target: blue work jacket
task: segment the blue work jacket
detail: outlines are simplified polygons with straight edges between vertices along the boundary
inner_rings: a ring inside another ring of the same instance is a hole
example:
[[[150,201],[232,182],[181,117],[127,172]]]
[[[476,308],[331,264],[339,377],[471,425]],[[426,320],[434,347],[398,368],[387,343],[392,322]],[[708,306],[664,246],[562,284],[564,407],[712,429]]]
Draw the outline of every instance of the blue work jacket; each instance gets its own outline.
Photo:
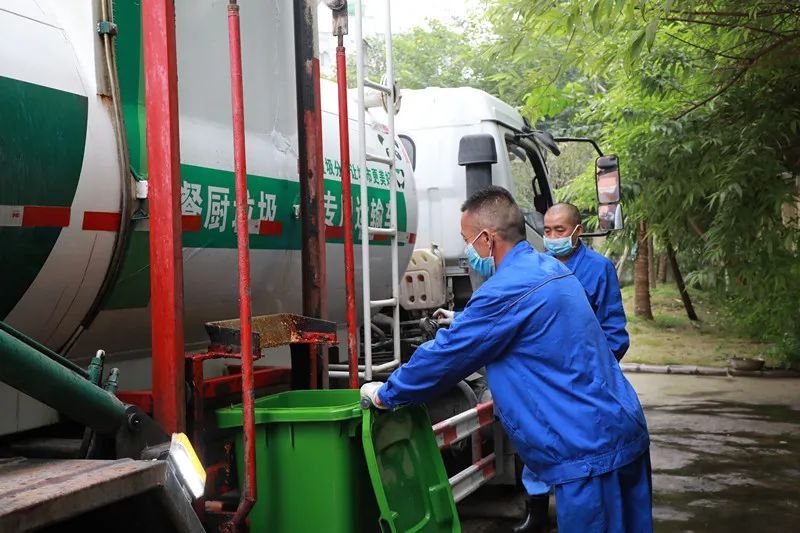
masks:
[[[567,260],[565,264],[578,279],[586,291],[587,296],[609,345],[617,360],[621,360],[630,346],[630,340],[626,328],[627,321],[623,306],[619,284],[614,265],[605,257],[579,242],[578,246],[573,254]]]
[[[512,249],[498,266],[496,273],[475,292],[463,312],[458,314],[448,329],[440,329],[434,340],[422,344],[407,363],[392,373],[377,395],[387,407],[423,403],[453,387],[457,382],[484,366],[498,416],[522,460],[547,484],[557,484],[605,473],[632,462],[648,449],[649,439],[644,415],[635,392],[623,375],[607,343],[580,283],[565,266],[553,258],[537,252],[523,240]]]

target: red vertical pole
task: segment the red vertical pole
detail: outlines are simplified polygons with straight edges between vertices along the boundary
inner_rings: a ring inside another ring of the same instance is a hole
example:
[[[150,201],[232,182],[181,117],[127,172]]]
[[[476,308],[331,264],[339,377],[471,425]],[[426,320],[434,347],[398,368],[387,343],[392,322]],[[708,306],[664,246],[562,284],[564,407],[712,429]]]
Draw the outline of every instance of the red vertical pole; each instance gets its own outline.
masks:
[[[343,38],[340,34],[336,52],[338,93],[340,154],[342,173],[343,220],[345,267],[346,305],[346,313],[348,337],[349,387],[355,389],[359,388],[357,330],[356,303],[354,269],[354,251],[352,213],[352,200],[350,163],[348,114],[345,49],[343,45]]]
[[[256,474],[253,372],[253,356],[251,314],[250,268],[249,243],[249,218],[248,214],[244,112],[239,7],[235,0],[231,0],[228,6],[228,19],[230,58],[235,184],[239,288],[241,360],[242,366],[242,383],[244,438],[244,453],[245,475],[240,503],[231,521],[236,528],[241,525],[257,499]]]
[[[142,18],[147,132],[149,220],[152,340],[152,384],[155,419],[166,432],[178,432],[185,430],[185,396],[184,373],[182,233],[181,234],[179,131],[176,49],[175,34],[175,13],[173,0],[149,0],[142,2]]]

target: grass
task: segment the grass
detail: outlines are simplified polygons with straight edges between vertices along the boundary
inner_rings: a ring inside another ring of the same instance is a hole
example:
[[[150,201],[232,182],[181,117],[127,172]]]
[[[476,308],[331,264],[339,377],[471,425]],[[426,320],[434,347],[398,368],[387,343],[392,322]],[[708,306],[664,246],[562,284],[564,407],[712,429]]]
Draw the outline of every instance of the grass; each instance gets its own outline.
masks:
[[[699,323],[690,321],[687,317],[678,292],[674,285],[666,284],[651,290],[651,303],[654,321],[643,320],[633,316],[633,286],[622,288],[623,301],[628,318],[628,329],[631,339],[631,347],[622,362],[645,363],[661,365],[678,364],[725,367],[730,357],[764,357],[768,366],[778,366],[781,362],[769,354],[771,345],[746,338],[733,329],[715,309],[710,300],[702,293],[695,291],[690,292],[695,309],[700,319]]]

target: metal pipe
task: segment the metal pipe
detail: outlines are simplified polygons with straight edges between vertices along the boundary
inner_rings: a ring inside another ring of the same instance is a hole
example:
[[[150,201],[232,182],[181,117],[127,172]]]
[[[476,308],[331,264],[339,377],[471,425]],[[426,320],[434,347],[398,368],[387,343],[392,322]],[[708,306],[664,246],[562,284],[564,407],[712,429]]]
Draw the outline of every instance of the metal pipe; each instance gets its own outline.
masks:
[[[110,263],[100,288],[97,292],[90,308],[76,330],[62,347],[61,351],[66,354],[74,347],[81,334],[88,328],[99,313],[103,302],[114,285],[120,273],[130,233],[133,210],[134,185],[129,171],[130,162],[126,132],[124,122],[117,69],[116,54],[113,39],[116,35],[116,27],[114,23],[113,10],[110,4],[113,0],[100,0],[102,21],[109,23],[112,30],[101,32],[106,70],[109,84],[117,150],[117,155],[120,167],[121,190],[119,207],[120,211],[120,220]]]
[[[147,130],[149,218],[152,342],[152,384],[155,419],[167,433],[180,432],[185,429],[184,339],[183,328],[183,274],[180,187],[179,124],[174,0],[150,0],[142,3],[142,22]]]
[[[241,526],[257,500],[253,368],[252,343],[249,235],[249,218],[247,198],[246,152],[243,91],[239,6],[235,0],[230,0],[228,7],[228,18],[230,61],[234,156],[239,288],[239,297],[242,380],[244,455],[245,474],[240,502],[231,521],[235,531]]]
[[[331,369],[329,372],[329,377],[340,378],[349,378],[351,374],[351,370],[341,370],[342,367],[346,367],[349,365],[331,365]],[[393,360],[386,363],[371,367],[371,376],[376,373],[380,373],[392,370],[398,367],[398,363]],[[372,379],[372,377],[366,378],[366,365],[359,365],[358,377],[368,379]]]
[[[368,229],[369,214],[368,183],[366,169],[366,110],[364,106],[365,96],[365,86],[364,81],[366,76],[363,50],[364,46],[363,37],[363,12],[362,0],[356,0],[356,12],[355,37],[357,44],[357,90],[359,106],[358,111],[358,124],[359,138],[358,142],[360,190],[360,224],[362,251],[362,275],[363,325],[364,331],[363,335],[365,370],[364,378],[368,381],[372,380],[372,343],[371,320],[371,288],[369,284],[370,275],[369,233]]]
[[[4,322],[0,322],[0,330],[16,338],[41,354],[46,356],[54,361],[84,378],[89,379],[89,373],[79,366],[31,338],[12,328]]]
[[[320,97],[320,70],[318,54],[316,14],[318,1],[314,0],[294,0],[295,57],[298,137],[298,167],[300,187],[300,199],[303,293],[303,315],[315,318],[327,318],[326,295],[325,215],[323,203],[324,193],[322,138],[322,121]],[[310,348],[311,372],[308,382],[312,388],[316,386],[317,377],[316,362],[328,352],[319,346],[313,344]]]
[[[2,360],[0,367],[0,380],[8,385],[62,413],[71,419],[104,434],[113,434],[126,421],[125,410],[126,406],[113,395],[93,384],[89,380],[66,367],[4,329],[0,329],[0,356]]]
[[[482,450],[482,444],[480,431],[475,431],[471,436],[472,459],[474,463],[478,462],[483,455]],[[470,403],[470,408],[475,407],[479,402],[475,392],[466,381],[461,380],[457,385],[467,398]]]
[[[399,234],[398,219],[396,162],[394,142],[396,142],[395,119],[395,103],[397,99],[393,62],[391,0],[386,0],[385,5],[386,12],[385,27],[385,45],[387,86],[392,90],[387,100],[387,118],[390,143],[389,151],[390,193],[390,225],[395,231],[391,244],[392,284],[392,297],[395,301],[393,312],[393,345],[394,361],[399,367],[401,363],[400,310],[399,300],[400,296],[399,281],[402,274],[399,270],[399,249],[398,238]]]
[[[339,34],[336,54],[337,60],[340,153],[342,173],[343,220],[345,267],[346,309],[348,338],[349,386],[353,389],[359,388],[357,326],[354,263],[354,251],[352,213],[352,194],[350,169],[349,136],[345,48],[343,44],[343,36]]]

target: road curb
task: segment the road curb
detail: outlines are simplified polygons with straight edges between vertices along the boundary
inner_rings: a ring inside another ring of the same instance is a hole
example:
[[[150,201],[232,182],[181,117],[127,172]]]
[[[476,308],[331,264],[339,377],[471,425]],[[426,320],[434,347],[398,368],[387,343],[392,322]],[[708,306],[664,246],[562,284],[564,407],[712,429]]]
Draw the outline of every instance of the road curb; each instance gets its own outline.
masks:
[[[654,365],[643,363],[620,363],[621,370],[627,373],[639,373],[662,374],[713,376],[746,377],[779,378],[800,378],[800,372],[792,370],[782,370],[784,369],[749,371],[735,370],[728,367],[716,367],[685,365]]]

